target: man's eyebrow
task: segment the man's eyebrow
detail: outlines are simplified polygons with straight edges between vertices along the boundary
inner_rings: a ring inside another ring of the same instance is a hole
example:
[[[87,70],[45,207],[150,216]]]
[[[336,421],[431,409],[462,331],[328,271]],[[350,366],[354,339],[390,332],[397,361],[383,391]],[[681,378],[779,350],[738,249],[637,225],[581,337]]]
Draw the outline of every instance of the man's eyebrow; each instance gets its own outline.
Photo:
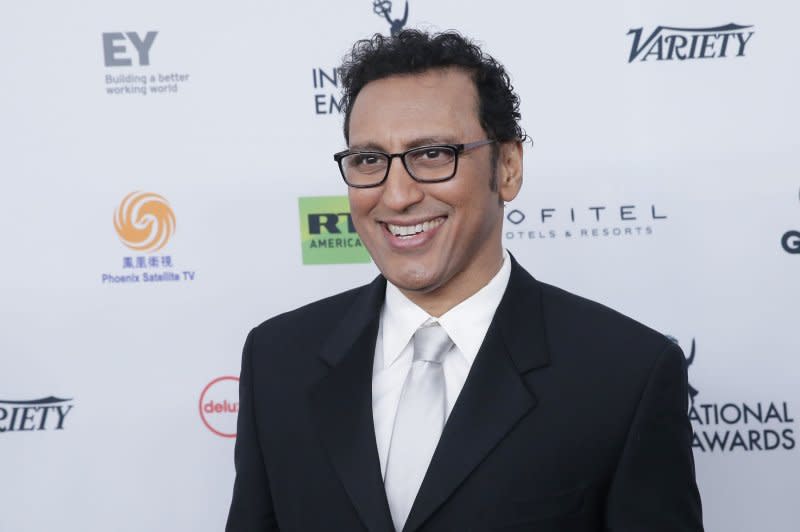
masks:
[[[456,144],[458,143],[455,137],[450,135],[437,135],[435,136],[430,136],[418,137],[405,142],[403,145],[403,150],[434,144]],[[352,144],[348,149],[352,151],[376,151],[388,153],[388,150],[380,144],[375,142],[367,142]]]

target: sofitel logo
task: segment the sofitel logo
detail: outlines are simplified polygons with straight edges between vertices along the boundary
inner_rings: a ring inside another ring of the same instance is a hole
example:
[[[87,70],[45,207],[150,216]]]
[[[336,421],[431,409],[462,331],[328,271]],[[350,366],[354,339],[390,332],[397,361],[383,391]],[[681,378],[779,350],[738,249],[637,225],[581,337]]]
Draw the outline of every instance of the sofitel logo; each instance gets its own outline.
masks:
[[[647,236],[654,234],[654,225],[665,221],[669,217],[662,209],[654,204],[644,205],[627,204],[621,205],[596,204],[585,207],[550,207],[526,210],[514,209],[506,213],[506,219],[511,225],[506,227],[505,236],[506,240],[544,240],[560,238],[573,240],[580,239]]]
[[[13,432],[53,430],[63,430],[66,418],[73,408],[72,399],[64,399],[51,396],[39,399],[29,400],[0,400],[0,433]]]
[[[704,28],[685,28],[665,26],[657,26],[646,39],[642,40],[643,28],[630,29],[626,35],[634,35],[628,62],[630,63],[637,59],[642,62],[652,59],[660,61],[667,60],[679,60],[711,58],[723,58],[731,56],[741,57],[745,55],[745,48],[755,31],[745,31],[754,26],[745,26],[731,23],[723,26]]]
[[[392,36],[397,35],[404,27],[408,19],[408,3],[406,0],[405,5],[404,14],[402,19],[392,19],[390,14],[392,10],[392,2],[387,0],[373,0],[373,9],[374,13],[385,18],[390,25],[390,32]]]
[[[689,385],[690,404],[688,415],[694,429],[693,434],[692,447],[702,452],[715,452],[793,450],[796,446],[795,433],[788,403],[784,401],[758,402],[730,401],[723,403],[695,400],[700,394],[698,390]],[[686,361],[687,370],[696,358],[696,346],[694,338],[690,354]],[[674,342],[679,343],[674,337],[668,336]]]

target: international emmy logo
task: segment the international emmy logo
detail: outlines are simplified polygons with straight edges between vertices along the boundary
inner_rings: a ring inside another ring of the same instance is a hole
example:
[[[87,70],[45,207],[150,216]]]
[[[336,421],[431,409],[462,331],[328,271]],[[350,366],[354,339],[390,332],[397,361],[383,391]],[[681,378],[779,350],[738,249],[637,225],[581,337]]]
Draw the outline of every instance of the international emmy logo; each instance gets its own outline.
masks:
[[[405,5],[404,14],[402,19],[392,19],[391,15],[392,7],[392,2],[388,0],[373,0],[373,9],[374,13],[385,18],[390,25],[390,31],[392,36],[397,35],[404,27],[408,18],[408,3],[406,0]]]

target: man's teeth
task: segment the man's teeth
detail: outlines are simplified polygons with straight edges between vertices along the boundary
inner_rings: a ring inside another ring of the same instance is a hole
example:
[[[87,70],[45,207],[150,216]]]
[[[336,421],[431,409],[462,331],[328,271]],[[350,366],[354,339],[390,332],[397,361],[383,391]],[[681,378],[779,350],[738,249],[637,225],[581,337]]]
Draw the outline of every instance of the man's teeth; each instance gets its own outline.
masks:
[[[444,222],[444,217],[438,218],[414,225],[403,226],[401,225],[387,224],[389,231],[396,236],[408,236],[427,231],[440,225]]]

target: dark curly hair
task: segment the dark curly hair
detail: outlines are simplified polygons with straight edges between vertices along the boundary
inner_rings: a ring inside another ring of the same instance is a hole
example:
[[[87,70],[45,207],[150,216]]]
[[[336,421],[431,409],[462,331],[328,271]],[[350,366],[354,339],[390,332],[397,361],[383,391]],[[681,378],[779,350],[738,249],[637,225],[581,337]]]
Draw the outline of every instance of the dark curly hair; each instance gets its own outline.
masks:
[[[520,101],[512,86],[510,78],[501,64],[483,51],[473,42],[455,31],[449,31],[431,34],[415,29],[405,29],[392,36],[376,34],[370,38],[357,41],[343,62],[341,69],[341,80],[343,88],[344,138],[349,144],[349,125],[352,108],[358,94],[367,83],[397,74],[413,74],[436,68],[456,67],[464,69],[471,73],[476,84],[479,102],[479,122],[489,137],[498,141],[524,141],[528,137],[518,123],[521,117],[519,109]]]

